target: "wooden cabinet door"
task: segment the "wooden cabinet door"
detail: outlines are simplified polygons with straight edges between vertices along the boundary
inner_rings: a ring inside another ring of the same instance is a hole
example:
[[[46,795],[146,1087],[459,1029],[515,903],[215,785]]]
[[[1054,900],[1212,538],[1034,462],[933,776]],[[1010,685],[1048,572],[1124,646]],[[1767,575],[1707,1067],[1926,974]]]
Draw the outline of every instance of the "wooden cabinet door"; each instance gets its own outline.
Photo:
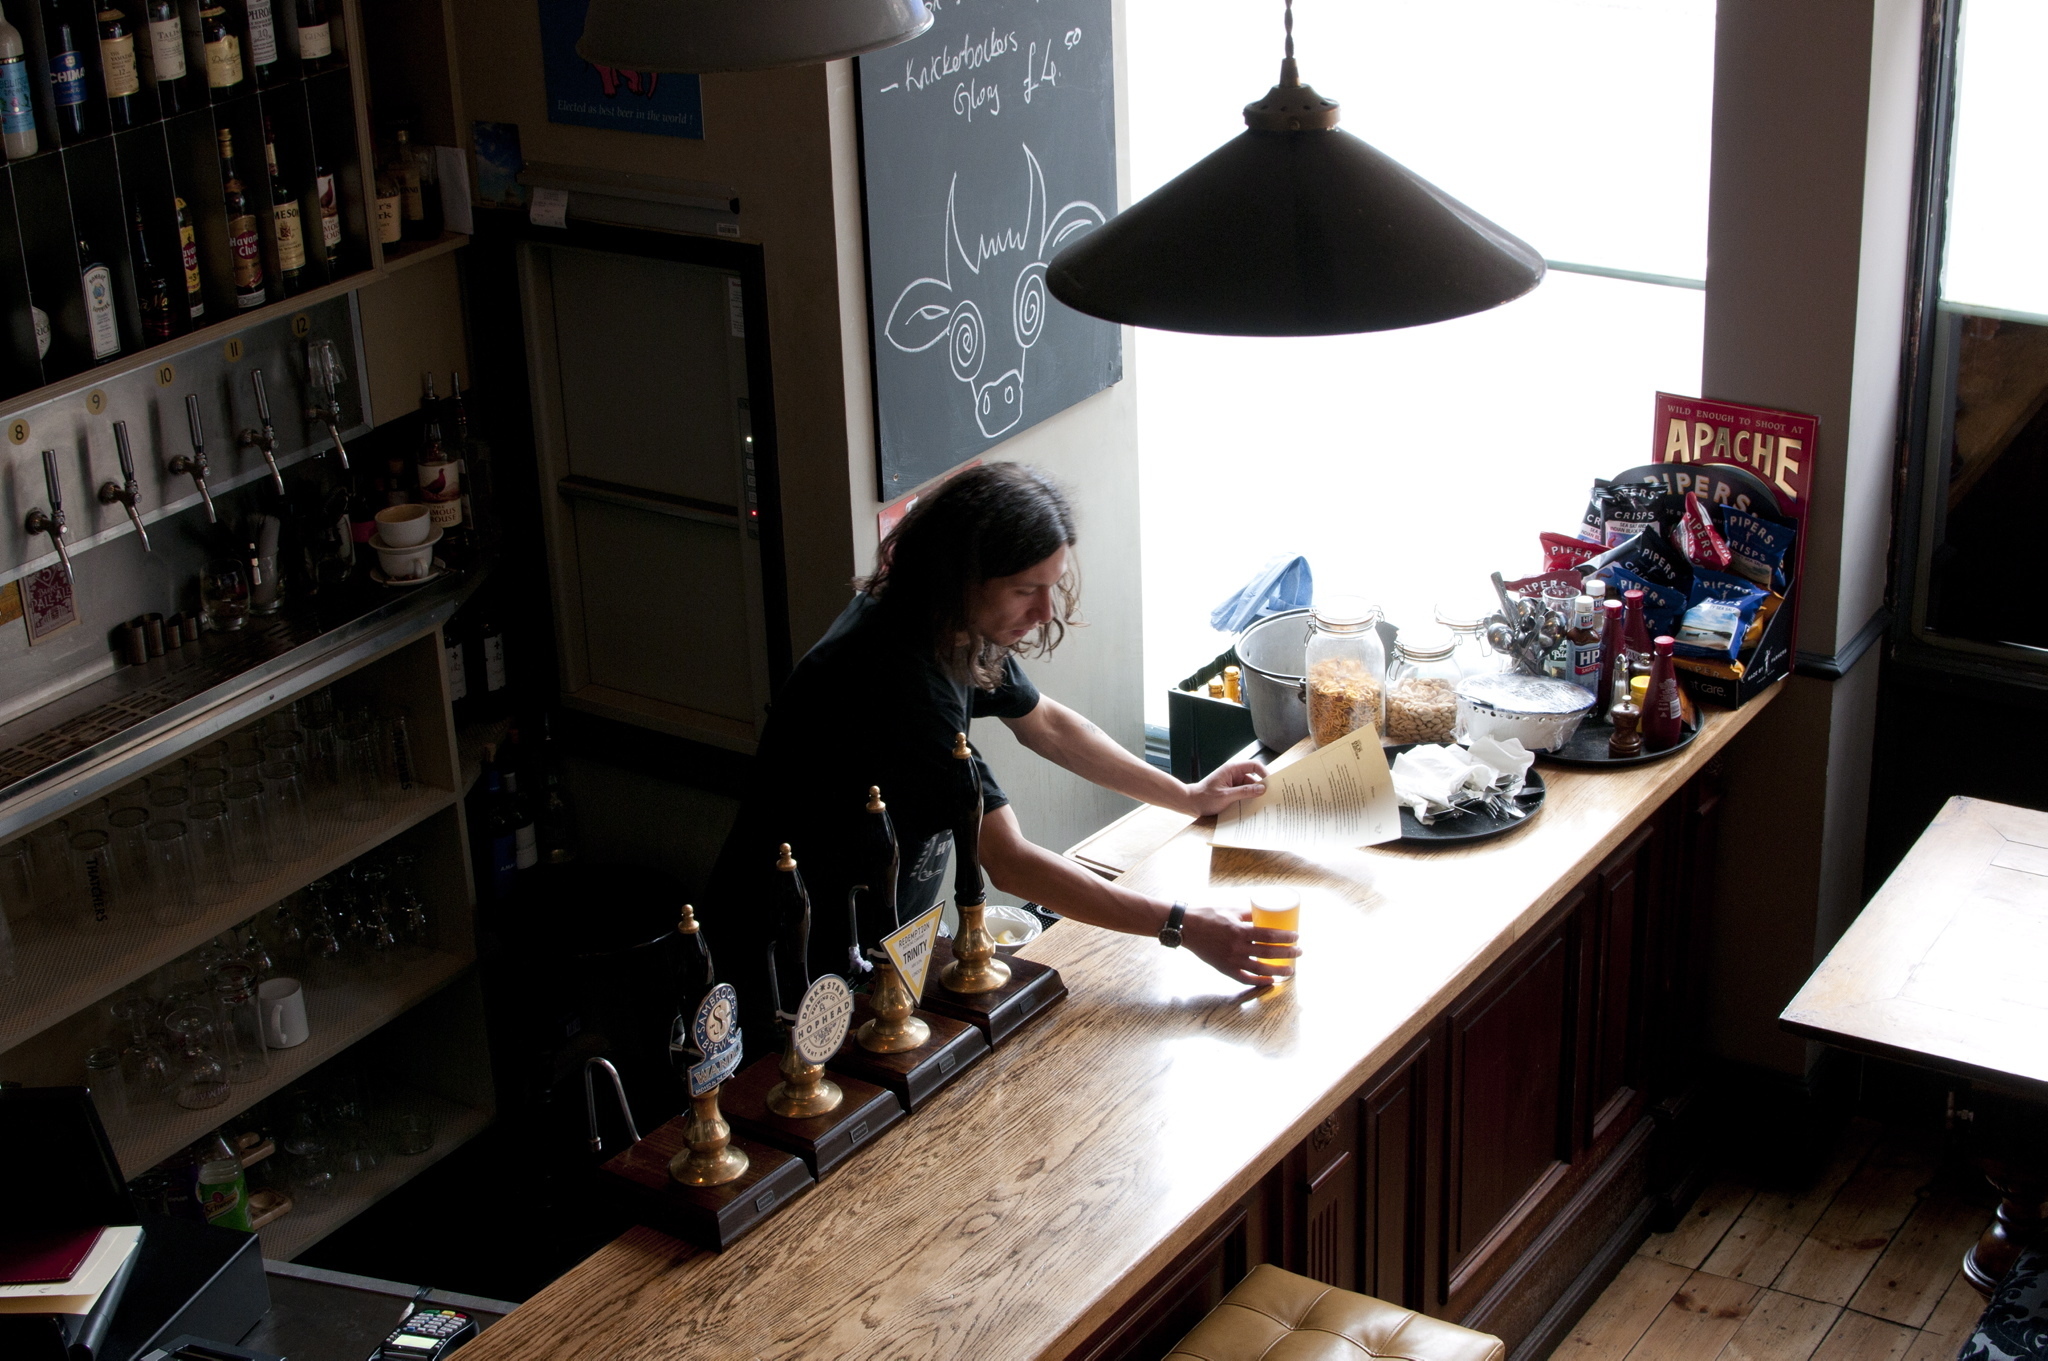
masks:
[[[1479,1287],[1488,1261],[1540,1202],[1543,1192],[1563,1173],[1570,1157],[1569,1076],[1576,1016],[1572,925],[1586,895],[1576,890],[1546,926],[1450,1011],[1447,1017],[1449,1119],[1447,1137],[1444,1299],[1453,1304]]]
[[[1356,1111],[1347,1101],[1312,1131],[1301,1150],[1303,1174],[1300,1184],[1301,1250],[1299,1272],[1314,1279],[1349,1291],[1358,1289],[1358,1173]]]
[[[1585,1046],[1581,1062],[1583,1080],[1578,1086],[1577,1152],[1595,1145],[1618,1119],[1638,1107],[1646,987],[1641,986],[1649,910],[1657,894],[1658,823],[1651,822],[1634,834],[1589,880],[1581,920]]]
[[[1433,1154],[1441,1134],[1441,1065],[1444,1046],[1434,1030],[1364,1087],[1357,1098],[1360,1291],[1422,1312],[1435,1298],[1426,1274],[1435,1257],[1438,1223],[1430,1211],[1437,1161]]]

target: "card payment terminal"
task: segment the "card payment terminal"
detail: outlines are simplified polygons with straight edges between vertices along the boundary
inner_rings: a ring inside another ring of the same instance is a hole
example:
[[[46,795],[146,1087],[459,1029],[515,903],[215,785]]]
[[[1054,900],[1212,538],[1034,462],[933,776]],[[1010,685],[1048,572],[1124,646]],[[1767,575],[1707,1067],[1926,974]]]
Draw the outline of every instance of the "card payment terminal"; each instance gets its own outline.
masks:
[[[369,1361],[437,1361],[479,1333],[477,1321],[469,1315],[451,1309],[421,1308],[409,1315],[383,1342]]]

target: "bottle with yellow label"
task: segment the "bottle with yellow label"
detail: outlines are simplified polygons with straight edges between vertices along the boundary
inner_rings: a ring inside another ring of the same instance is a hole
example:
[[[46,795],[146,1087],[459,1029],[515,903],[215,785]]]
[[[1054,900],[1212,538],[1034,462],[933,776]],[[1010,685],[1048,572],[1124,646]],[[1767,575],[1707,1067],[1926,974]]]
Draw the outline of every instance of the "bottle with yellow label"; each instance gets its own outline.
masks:
[[[271,186],[272,218],[277,250],[280,288],[284,297],[296,294],[303,286],[306,255],[300,202],[280,173],[273,126],[267,114],[264,119],[266,164]]]
[[[180,196],[174,199],[175,221],[178,235],[186,303],[190,320],[197,324],[204,318],[205,308],[196,239],[186,201]]]
[[[111,5],[97,11],[102,74],[113,127],[118,130],[135,126],[141,117],[138,97],[141,85],[135,45],[134,28],[123,9]]]
[[[220,0],[205,0],[200,16],[209,98],[216,103],[241,93],[245,84],[240,38],[225,7]]]
[[[268,301],[257,222],[235,164],[231,130],[223,127],[218,134],[228,235],[232,253],[237,308],[246,310],[261,306]]]
[[[375,235],[379,244],[388,245],[396,243],[401,239],[403,214],[400,190],[387,168],[379,168],[375,180]]]

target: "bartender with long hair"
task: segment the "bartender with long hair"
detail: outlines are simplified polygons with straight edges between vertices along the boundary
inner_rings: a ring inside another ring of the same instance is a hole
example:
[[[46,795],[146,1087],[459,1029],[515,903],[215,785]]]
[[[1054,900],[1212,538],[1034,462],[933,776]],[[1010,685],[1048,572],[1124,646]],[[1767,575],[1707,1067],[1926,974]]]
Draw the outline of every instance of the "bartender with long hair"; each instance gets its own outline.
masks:
[[[705,926],[741,996],[752,1049],[772,1044],[765,960],[787,876],[778,882],[778,845],[791,845],[814,905],[807,952],[809,974],[853,972],[845,895],[873,872],[862,814],[871,785],[881,788],[898,840],[897,917],[906,922],[938,901],[953,831],[973,797],[953,742],[977,717],[1002,720],[1028,750],[1100,786],[1190,816],[1212,814],[1262,791],[1264,770],[1256,761],[1232,762],[1195,785],[1182,783],[1125,750],[1088,719],[1035,688],[1018,659],[1053,652],[1078,610],[1074,515],[1060,488],[1032,467],[1000,462],[965,471],[916,503],[881,545],[876,569],[822,639],[800,661],[774,699],[739,814],[712,874]],[[1191,952],[1239,984],[1260,985],[1292,974],[1293,933],[1252,928],[1249,913],[1171,902],[1117,886],[1027,839],[996,779],[977,752],[973,757],[982,793],[979,859],[995,888],[1098,928],[1149,936]]]

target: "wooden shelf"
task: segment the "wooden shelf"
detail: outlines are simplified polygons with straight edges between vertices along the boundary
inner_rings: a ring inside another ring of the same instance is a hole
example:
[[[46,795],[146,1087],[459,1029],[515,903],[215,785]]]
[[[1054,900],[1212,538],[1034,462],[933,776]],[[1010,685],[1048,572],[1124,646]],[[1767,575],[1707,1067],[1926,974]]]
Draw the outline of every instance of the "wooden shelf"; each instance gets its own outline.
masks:
[[[107,1121],[107,1130],[125,1175],[133,1177],[299,1078],[319,1064],[439,990],[468,967],[467,957],[432,951],[424,957],[406,962],[382,978],[355,978],[334,987],[311,987],[306,993],[309,1039],[292,1049],[267,1051],[268,1063],[262,1079],[233,1086],[228,1102],[200,1110],[186,1110],[164,1100],[134,1108],[128,1117]]]
[[[444,231],[438,239],[430,242],[401,242],[382,248],[382,270],[387,274],[417,263],[447,254],[468,244],[470,237],[466,234]]]
[[[406,1105],[433,1114],[437,1127],[434,1145],[426,1153],[410,1156],[387,1153],[377,1168],[364,1173],[343,1174],[334,1193],[311,1199],[296,1197],[293,1209],[258,1230],[265,1259],[290,1261],[355,1216],[470,1140],[490,1122],[488,1114],[417,1090],[407,1090],[404,1099]],[[434,1222],[434,1216],[421,1215],[422,1225]]]
[[[238,886],[230,900],[205,908],[195,920],[179,926],[115,929],[103,940],[79,935],[63,924],[32,920],[37,933],[17,941],[18,977],[0,993],[6,1004],[0,1016],[0,1054],[108,996],[411,827],[457,801],[454,791],[423,784],[414,795],[368,822],[327,824],[328,838],[310,855],[278,866],[261,882]]]

